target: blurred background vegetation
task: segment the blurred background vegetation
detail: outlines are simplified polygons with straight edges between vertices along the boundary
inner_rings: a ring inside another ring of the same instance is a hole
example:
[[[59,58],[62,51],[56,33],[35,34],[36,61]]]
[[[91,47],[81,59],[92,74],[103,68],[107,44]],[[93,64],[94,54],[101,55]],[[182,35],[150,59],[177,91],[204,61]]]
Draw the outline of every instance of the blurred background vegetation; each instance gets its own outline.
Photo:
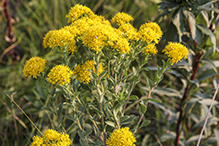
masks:
[[[134,27],[139,28],[140,25],[148,21],[155,21],[161,26],[164,36],[170,22],[169,16],[157,18],[162,12],[158,11],[160,0],[9,0],[9,13],[13,16],[14,20],[12,27],[12,31],[16,37],[14,43],[8,43],[5,39],[7,35],[7,20],[4,11],[4,4],[5,0],[1,0],[0,7],[1,14],[0,17],[0,55],[0,111],[0,143],[4,146],[25,146],[30,145],[31,137],[37,133],[36,129],[31,124],[19,109],[13,105],[7,95],[12,96],[17,103],[40,129],[45,129],[51,126],[48,120],[48,113],[44,110],[41,110],[45,102],[47,93],[42,89],[39,82],[31,78],[26,78],[22,73],[22,69],[26,60],[34,56],[40,56],[46,59],[50,66],[55,62],[59,60],[60,55],[49,49],[44,49],[42,44],[44,35],[50,30],[57,29],[67,25],[67,20],[65,17],[71,7],[78,3],[85,5],[97,14],[105,16],[105,18],[110,19],[118,12],[125,12],[133,16],[134,20],[133,23]],[[137,138],[141,140],[137,145],[141,145],[141,141],[148,141],[152,145],[158,145],[158,140],[161,135],[167,131],[171,123],[166,123],[166,118],[162,112],[171,112],[170,109],[159,109],[154,106],[149,104],[148,110],[146,114],[152,122],[150,126],[143,128]],[[174,86],[172,80],[174,77],[167,73],[164,79],[159,86],[170,87]],[[174,103],[174,99],[170,98],[166,98],[162,95],[157,98],[161,98],[164,104],[170,104],[170,107],[174,109],[178,105]],[[142,78],[141,82],[135,90],[133,94],[141,96],[145,94],[141,87],[141,86],[146,84]],[[162,54],[160,53],[149,62],[149,65],[154,66],[161,63]],[[157,47],[160,51],[166,43],[164,39]],[[153,72],[151,72],[146,76],[153,77]],[[219,34],[216,30],[216,38],[219,38]],[[56,119],[51,119],[51,116],[49,120],[58,120]],[[219,56],[217,53],[215,58]]]

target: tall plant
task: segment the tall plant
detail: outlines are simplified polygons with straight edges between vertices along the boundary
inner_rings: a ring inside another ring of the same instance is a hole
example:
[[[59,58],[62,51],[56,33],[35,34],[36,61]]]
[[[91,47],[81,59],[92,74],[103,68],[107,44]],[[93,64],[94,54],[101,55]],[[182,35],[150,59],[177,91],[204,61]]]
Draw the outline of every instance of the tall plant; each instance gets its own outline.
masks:
[[[218,49],[216,46],[216,38],[214,33],[219,23],[219,2],[217,1],[203,0],[205,1],[197,0],[163,0],[160,4],[160,9],[164,12],[159,16],[163,19],[165,15],[171,20],[165,35],[166,42],[173,41],[180,42],[189,47],[190,54],[187,61],[185,61],[174,66],[170,72],[169,77],[177,81],[171,86],[172,90],[165,90],[165,92],[159,92],[159,95],[166,95],[171,98],[178,97],[173,100],[175,107],[167,104],[155,104],[155,105],[164,109],[171,109],[169,117],[166,122],[170,122],[170,125],[176,125],[170,127],[170,131],[164,134],[161,139],[166,142],[174,140],[175,146],[182,145],[193,145],[197,142],[202,126],[203,126],[212,97],[217,87],[218,82],[217,78],[218,72],[217,68],[219,65],[217,60],[212,59],[218,57]],[[217,128],[219,124],[218,113],[218,101],[215,100],[213,109],[211,112],[204,135],[202,138],[202,143],[211,144],[209,143],[219,144],[219,131]]]
[[[71,8],[69,12],[66,16],[70,24],[58,30],[52,30],[47,33],[44,38],[43,44],[45,48],[56,49],[62,56],[59,64],[47,71],[46,60],[40,57],[33,57],[27,61],[24,67],[23,72],[25,76],[36,78],[41,80],[48,94],[44,108],[51,112],[49,119],[53,116],[58,122],[51,121],[51,128],[69,133],[72,139],[76,136],[80,136],[79,143],[82,145],[133,145],[137,142],[135,136],[136,132],[144,126],[148,125],[151,122],[144,117],[149,101],[158,102],[161,101],[151,98],[151,93],[162,79],[164,73],[168,67],[180,61],[188,56],[188,50],[183,44],[169,42],[163,51],[168,57],[168,61],[163,62],[163,66],[158,69],[154,79],[146,78],[149,90],[147,95],[140,98],[132,93],[133,89],[139,81],[139,73],[146,71],[146,66],[150,55],[158,53],[155,45],[161,40],[162,32],[158,24],[151,22],[143,23],[137,31],[129,22],[133,20],[132,16],[125,13],[117,13],[111,20],[112,24],[103,17],[95,14],[87,7],[78,4]],[[62,135],[52,130],[48,130],[41,136],[34,137],[32,145],[37,144],[52,144],[64,141],[58,137]],[[56,133],[56,136],[47,136],[47,132]],[[139,109],[137,111],[131,106],[138,104]],[[70,144],[70,140],[68,138],[66,146]],[[135,62],[135,67],[131,64]],[[64,97],[64,101],[59,98]],[[61,97],[57,95],[61,93]],[[130,114],[134,112],[138,114]],[[64,137],[68,137],[64,133]]]

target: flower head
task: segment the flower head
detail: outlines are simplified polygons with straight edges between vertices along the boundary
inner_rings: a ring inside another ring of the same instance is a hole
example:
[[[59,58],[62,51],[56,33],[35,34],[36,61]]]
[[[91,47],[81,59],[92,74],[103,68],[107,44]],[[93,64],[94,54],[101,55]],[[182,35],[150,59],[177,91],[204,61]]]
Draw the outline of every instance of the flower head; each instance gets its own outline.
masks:
[[[149,22],[144,24],[140,27],[144,27],[151,28],[156,34],[156,36],[158,40],[162,37],[162,31],[160,27],[157,23],[153,22]]]
[[[122,37],[118,37],[118,38],[114,43],[112,47],[112,48],[117,50],[119,53],[123,54],[129,52],[131,48],[130,49],[130,44],[126,38]]]
[[[33,143],[32,141],[31,146],[41,146],[43,143],[43,138],[37,135],[38,136],[34,136],[33,139]]]
[[[84,16],[89,16],[87,17],[94,15],[94,14],[91,10],[91,9],[85,6],[78,4],[75,5],[75,6],[71,8],[69,12],[66,16],[67,19],[68,17],[68,23],[73,22],[78,19]]]
[[[140,26],[139,31],[139,33],[141,36],[142,41],[144,41],[149,44],[150,43],[153,41],[156,45],[158,43],[162,36],[162,32],[158,24],[154,22],[148,22],[150,23],[146,23]]]
[[[102,24],[99,24],[91,26],[90,27],[84,34],[82,38],[83,44],[84,44],[93,50],[97,51],[95,52],[101,51],[101,49],[105,46],[107,39],[107,31],[105,31],[106,26]]]
[[[134,40],[137,34],[137,30],[129,23],[124,24],[120,25],[120,27],[118,29],[124,33],[124,35],[123,33],[124,37],[130,40]]]
[[[49,82],[53,84],[58,83],[56,84],[64,85],[66,83],[70,83],[70,78],[73,73],[70,69],[70,68],[64,65],[57,65],[51,69],[48,75],[48,78],[47,78]]]
[[[92,59],[91,61],[87,61],[82,65],[77,65],[73,71],[73,75],[75,75],[77,80],[79,80],[81,83],[88,84],[90,83],[90,73],[89,69],[94,71],[95,73],[96,71],[94,64],[94,62]],[[103,63],[100,63],[97,75],[100,75],[104,70]]]
[[[136,139],[131,131],[130,132],[128,127],[126,127],[124,128],[118,129],[113,132],[110,136],[106,143],[109,145],[107,146],[135,146]]]
[[[121,24],[127,23],[133,20],[133,17],[130,15],[126,13],[121,12],[123,13],[120,12],[118,13],[112,18],[112,22],[118,24],[119,25],[123,25]]]
[[[148,45],[144,48],[143,52],[145,55],[152,54],[156,54],[158,52],[156,47],[154,43]]]
[[[34,57],[30,58],[27,62],[26,60],[26,63],[23,69],[23,73],[25,76],[29,76],[29,77],[33,76],[33,78],[37,78],[37,75],[38,77],[40,73],[43,72],[44,68],[45,70],[46,60],[40,57]]]
[[[67,46],[65,47],[69,47],[68,51],[73,54],[76,49],[75,43],[77,42],[75,40],[76,34],[70,33],[73,31],[69,31],[69,29],[73,29],[75,27],[68,28],[70,27],[66,27],[64,28],[63,28],[59,30],[53,30],[48,32],[45,36],[43,42],[44,48],[45,48],[49,47],[53,49],[53,48],[58,46],[59,48],[60,46],[61,52],[62,50],[63,52],[62,47]]]
[[[38,136],[34,136],[33,141],[31,144],[31,146],[44,146],[52,144],[52,145],[57,146],[55,145],[60,146],[70,146],[72,142],[69,137],[69,135],[63,132],[64,133],[60,133],[52,129],[49,129],[45,131],[42,137]]]
[[[169,57],[169,61],[170,59],[172,63],[171,65],[173,65],[173,64],[178,62],[179,61],[184,58],[186,59],[188,56],[189,52],[187,48],[183,45],[179,43],[177,43],[169,42],[167,46],[166,46],[162,52]]]

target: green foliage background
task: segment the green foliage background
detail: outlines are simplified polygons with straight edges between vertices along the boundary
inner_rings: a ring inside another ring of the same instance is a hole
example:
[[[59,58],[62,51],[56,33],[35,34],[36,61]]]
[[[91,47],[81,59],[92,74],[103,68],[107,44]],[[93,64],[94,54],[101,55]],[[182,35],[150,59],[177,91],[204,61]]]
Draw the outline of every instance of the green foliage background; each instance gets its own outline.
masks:
[[[159,7],[157,4],[161,1],[157,0],[95,0],[45,0],[26,0],[22,1],[19,1],[15,13],[15,17],[19,18],[20,22],[16,21],[13,26],[13,30],[19,43],[16,47],[16,57],[12,57],[8,55],[3,56],[0,66],[0,137],[0,143],[4,146],[9,146],[14,145],[21,146],[30,145],[31,137],[37,133],[35,129],[19,109],[13,105],[7,95],[12,95],[14,99],[18,104],[28,115],[37,126],[41,129],[46,129],[50,127],[49,122],[51,120],[58,123],[60,119],[50,116],[47,111],[41,109],[46,101],[47,93],[41,87],[40,83],[30,78],[25,78],[22,73],[23,66],[26,60],[33,56],[41,56],[47,60],[50,66],[55,62],[59,62],[60,55],[54,52],[54,50],[45,50],[42,45],[44,34],[46,34],[49,30],[58,29],[67,24],[65,16],[73,5],[78,3],[86,5],[98,15],[102,15],[109,19],[118,12],[125,12],[133,16],[134,20],[133,25],[137,28],[147,21],[157,21],[165,34],[168,29],[171,19],[168,15],[162,19],[157,17],[162,13],[158,11]],[[149,104],[146,116],[152,121],[150,125],[141,129],[137,137],[138,141],[137,145],[143,145],[147,143],[149,145],[159,145],[158,142],[167,139],[171,139],[173,131],[167,131],[172,128],[172,123],[167,122],[167,118],[173,118],[164,116],[174,114],[173,110],[179,106],[177,98],[181,95],[180,91],[181,87],[176,86],[179,81],[175,76],[167,72],[165,75],[164,80],[158,85],[163,88],[157,88],[154,92],[153,98],[162,99],[162,105],[157,105]],[[5,18],[2,14],[0,17],[0,52],[2,52],[10,46],[5,40],[6,28],[6,22]],[[142,74],[140,75],[141,82],[136,88],[133,93],[139,96],[144,96],[147,91],[147,83],[144,76],[153,77],[153,72]],[[154,57],[150,62],[151,66],[156,66],[156,64],[161,64],[161,59],[163,56],[160,52],[155,59]],[[210,79],[202,86],[206,86],[205,91],[210,92],[212,84]],[[16,0],[10,0],[10,12],[12,12],[16,4]],[[161,51],[165,43],[165,40],[159,44],[158,49]],[[214,57],[210,56],[209,58],[213,60],[218,59],[219,57],[218,53],[215,53]],[[219,35],[217,26],[217,31],[214,32],[218,41]],[[196,20],[202,23],[203,18],[200,16]],[[170,140],[164,143],[164,145],[172,145]],[[211,42],[209,38],[207,45],[211,46]],[[218,113],[218,107],[213,110]],[[72,131],[74,131],[75,126],[72,126]],[[0,11],[4,12],[1,8]]]

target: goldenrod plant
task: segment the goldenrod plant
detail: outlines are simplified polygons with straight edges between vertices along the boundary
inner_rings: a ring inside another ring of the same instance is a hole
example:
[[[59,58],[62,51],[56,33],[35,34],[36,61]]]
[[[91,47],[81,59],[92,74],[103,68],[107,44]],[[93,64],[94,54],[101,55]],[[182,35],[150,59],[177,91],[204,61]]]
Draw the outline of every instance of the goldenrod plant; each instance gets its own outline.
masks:
[[[94,145],[125,146],[136,145],[137,140],[135,136],[139,129],[150,124],[150,120],[144,117],[148,106],[149,101],[157,103],[161,102],[160,100],[151,98],[151,93],[163,78],[164,72],[173,65],[188,57],[189,52],[186,46],[176,42],[169,42],[163,51],[168,58],[161,67],[157,66],[157,71],[153,79],[146,77],[148,85],[148,93],[141,97],[132,94],[132,91],[139,82],[139,73],[148,71],[146,67],[151,55],[157,55],[157,51],[156,46],[162,38],[163,32],[157,23],[153,22],[147,22],[143,24],[137,29],[132,26],[131,22],[134,18],[130,15],[125,13],[117,13],[110,21],[101,16],[97,15],[89,8],[80,4],[76,4],[71,8],[66,16],[68,21],[68,25],[56,30],[51,30],[45,34],[43,41],[43,45],[45,49],[53,49],[62,55],[60,61],[52,66],[48,66],[47,61],[40,57],[33,57],[28,60],[24,66],[23,70],[24,76],[32,76],[38,80],[42,81],[44,88],[48,93],[45,105],[42,110],[48,110],[52,115],[47,118],[55,117],[58,121],[56,122],[50,120],[52,130],[47,130],[42,137],[38,136],[33,137],[33,141],[31,146],[46,145],[68,145],[79,142],[82,146],[89,145]],[[63,131],[67,133],[71,130],[72,139],[64,138],[54,130]],[[58,98],[57,94],[61,94],[61,97],[65,98],[64,102]],[[45,136],[48,131],[52,132],[51,137]],[[137,104],[138,109],[132,107]],[[78,142],[75,137],[80,137]],[[53,137],[54,133],[58,136]],[[70,126],[66,127],[70,122]],[[48,140],[41,140],[44,138]]]

